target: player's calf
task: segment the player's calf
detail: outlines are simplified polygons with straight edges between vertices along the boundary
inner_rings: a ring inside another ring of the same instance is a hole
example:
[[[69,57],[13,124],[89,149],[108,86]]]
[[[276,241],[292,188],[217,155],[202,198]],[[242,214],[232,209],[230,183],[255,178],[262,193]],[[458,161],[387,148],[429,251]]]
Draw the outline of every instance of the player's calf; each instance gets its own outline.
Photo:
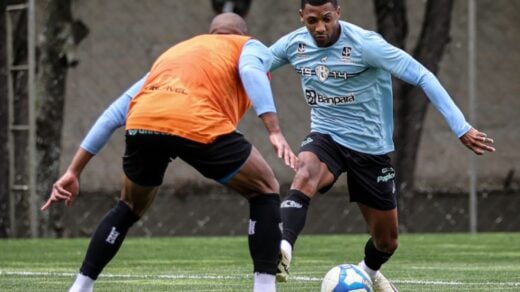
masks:
[[[249,200],[250,204],[250,215],[248,235],[249,247],[254,266],[254,271],[259,273],[276,274],[281,236],[280,223],[281,223],[279,207],[280,203],[280,197],[276,194],[263,194]]]

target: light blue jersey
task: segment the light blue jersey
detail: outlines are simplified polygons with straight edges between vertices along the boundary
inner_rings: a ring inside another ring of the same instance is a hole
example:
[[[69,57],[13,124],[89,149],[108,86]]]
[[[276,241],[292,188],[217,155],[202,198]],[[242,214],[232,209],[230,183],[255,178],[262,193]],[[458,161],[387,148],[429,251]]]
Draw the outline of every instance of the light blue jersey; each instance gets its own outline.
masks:
[[[443,116],[454,133],[459,137],[468,131],[471,127],[465,120],[461,112],[433,74],[405,52],[387,43],[380,35],[340,20],[340,37],[334,44],[328,47],[318,47],[305,27],[299,29],[287,34],[269,48],[275,57],[271,70],[290,63],[301,78],[301,84],[305,100],[311,108],[311,131],[329,134],[337,143],[354,150],[369,154],[385,154],[394,150],[393,136],[393,104],[391,75],[422,88],[430,100]]]

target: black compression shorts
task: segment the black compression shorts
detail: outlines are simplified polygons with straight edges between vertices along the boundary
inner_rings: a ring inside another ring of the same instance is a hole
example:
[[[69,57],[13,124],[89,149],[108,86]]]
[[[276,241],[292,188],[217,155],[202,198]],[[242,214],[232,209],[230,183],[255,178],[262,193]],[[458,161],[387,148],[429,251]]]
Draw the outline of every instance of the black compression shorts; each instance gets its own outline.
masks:
[[[162,184],[164,174],[169,163],[178,157],[186,162],[206,177],[224,184],[236,174],[249,157],[253,146],[240,133],[234,132],[221,136],[211,143],[203,144],[172,135],[142,130],[128,130],[125,135],[126,143],[125,153],[123,157],[123,169],[127,177],[136,184],[143,186],[158,186]]]
[[[307,151],[314,153],[322,162],[326,164],[329,170],[334,176],[334,183],[319,190],[322,194],[328,191],[343,172],[347,172],[347,184],[350,197],[350,201],[360,203],[379,210],[387,210],[394,209],[397,205],[396,193],[394,179],[395,173],[388,155],[373,155],[361,153],[345,147],[335,142],[329,135],[314,132],[309,134],[303,142],[300,148],[300,152]]]

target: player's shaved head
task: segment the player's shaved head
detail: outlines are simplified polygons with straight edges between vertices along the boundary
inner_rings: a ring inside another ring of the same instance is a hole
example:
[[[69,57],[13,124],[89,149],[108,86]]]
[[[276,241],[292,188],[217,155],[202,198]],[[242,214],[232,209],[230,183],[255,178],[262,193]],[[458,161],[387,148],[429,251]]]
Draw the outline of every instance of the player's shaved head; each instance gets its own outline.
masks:
[[[218,15],[214,17],[211,23],[209,32],[212,34],[230,34],[247,35],[247,26],[243,18],[237,14],[230,12],[226,12],[228,13],[223,13]]]

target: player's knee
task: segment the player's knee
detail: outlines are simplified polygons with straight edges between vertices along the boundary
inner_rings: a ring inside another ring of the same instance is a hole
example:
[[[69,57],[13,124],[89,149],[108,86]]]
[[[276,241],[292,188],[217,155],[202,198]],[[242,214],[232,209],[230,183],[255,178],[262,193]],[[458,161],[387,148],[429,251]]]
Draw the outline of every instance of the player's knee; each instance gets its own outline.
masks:
[[[273,176],[266,177],[262,183],[262,185],[261,189],[258,190],[259,193],[279,193],[279,190],[280,188],[278,180],[272,175]]]
[[[147,196],[144,196],[138,200],[129,198],[121,198],[121,202],[122,200],[129,208],[134,214],[140,218],[143,216],[152,203],[154,199],[155,195],[151,195]]]
[[[273,176],[275,175],[267,175],[263,176],[262,176],[257,179],[253,181],[250,181],[249,186],[245,187],[250,190],[248,190],[249,195],[253,195],[269,193],[274,193],[278,194],[279,192],[279,184],[278,180]]]
[[[270,169],[267,171],[265,171],[259,175],[258,174],[258,178],[256,181],[256,186],[254,191],[261,194],[266,193],[279,193],[279,190],[280,186],[278,181],[275,176],[273,171]]]
[[[295,180],[296,181],[308,183],[312,181],[314,179],[308,167],[305,166],[307,165],[301,165],[295,175],[294,181]]]
[[[387,253],[393,253],[398,247],[398,240],[397,236],[393,237],[393,236],[390,237],[378,239],[375,240],[375,245],[378,250]]]
[[[270,180],[268,185],[269,191],[267,192],[272,193],[279,193],[280,191],[280,186],[278,180],[273,177],[274,178]]]
[[[291,188],[297,189],[306,194],[312,198],[316,193],[318,188],[319,178],[306,168],[299,168],[296,174],[292,183]]]

